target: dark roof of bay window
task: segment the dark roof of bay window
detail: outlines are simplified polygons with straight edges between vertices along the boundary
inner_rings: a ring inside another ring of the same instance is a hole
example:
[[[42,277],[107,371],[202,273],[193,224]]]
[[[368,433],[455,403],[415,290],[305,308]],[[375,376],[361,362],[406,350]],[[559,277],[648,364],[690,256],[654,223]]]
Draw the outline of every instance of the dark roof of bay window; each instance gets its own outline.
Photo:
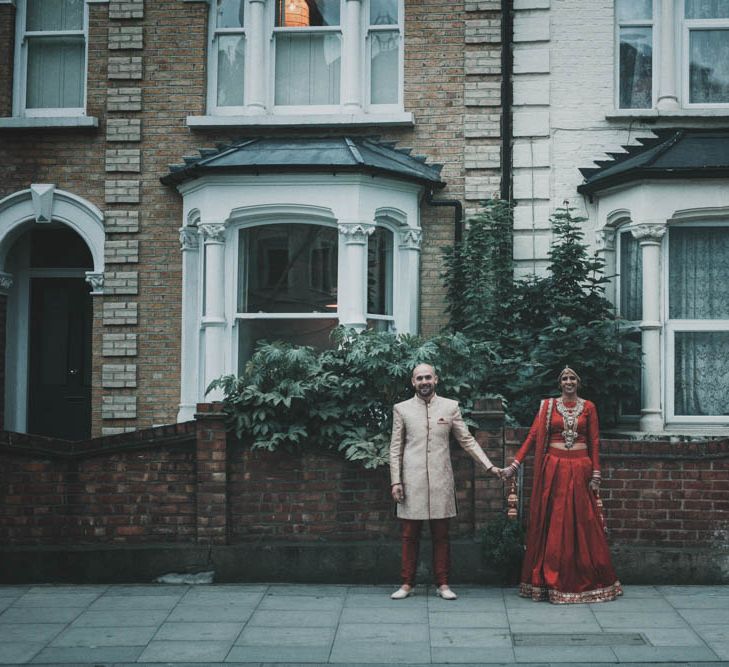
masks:
[[[445,185],[440,176],[442,165],[426,163],[426,157],[410,155],[410,149],[396,148],[394,142],[384,142],[372,138],[346,137],[300,138],[261,138],[241,140],[229,145],[222,145],[215,149],[202,149],[199,156],[183,158],[184,164],[170,165],[168,174],[161,178],[162,184],[175,185],[204,175],[221,174],[246,174],[303,172],[314,173],[341,173],[348,172],[387,176],[421,184],[431,188],[439,188]]]
[[[673,129],[654,130],[655,137],[639,139],[637,145],[623,146],[624,153],[608,153],[610,159],[595,162],[596,167],[579,169],[586,180],[577,188],[579,192],[589,195],[615,185],[646,179],[710,178],[729,176],[729,129]]]

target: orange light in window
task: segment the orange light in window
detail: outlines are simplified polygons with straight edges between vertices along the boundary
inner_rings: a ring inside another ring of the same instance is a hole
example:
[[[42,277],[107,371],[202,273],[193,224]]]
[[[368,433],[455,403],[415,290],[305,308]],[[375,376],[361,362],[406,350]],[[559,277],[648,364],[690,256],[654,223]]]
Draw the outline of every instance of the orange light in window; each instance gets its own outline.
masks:
[[[309,7],[306,0],[285,0],[285,16],[284,27],[305,27],[310,25],[310,18]]]

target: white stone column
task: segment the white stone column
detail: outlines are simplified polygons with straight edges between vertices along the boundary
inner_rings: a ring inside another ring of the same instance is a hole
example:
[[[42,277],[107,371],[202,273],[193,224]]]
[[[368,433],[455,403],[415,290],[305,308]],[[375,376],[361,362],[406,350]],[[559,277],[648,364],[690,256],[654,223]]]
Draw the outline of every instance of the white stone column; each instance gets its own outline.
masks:
[[[398,231],[398,258],[396,278],[394,288],[394,313],[395,331],[399,333],[418,333],[420,256],[422,237],[422,229],[415,227],[406,227]]]
[[[197,226],[184,226],[179,229],[182,257],[182,292],[181,315],[181,354],[180,403],[177,418],[178,422],[188,421],[194,418],[197,403],[201,396],[199,385],[198,362],[199,336],[198,301],[199,233]]]
[[[85,274],[85,281],[90,285],[91,289],[91,295],[103,295],[104,278],[104,274],[91,271],[87,271]]]
[[[675,21],[674,0],[659,0],[658,5],[660,21],[659,32],[658,67],[660,71],[656,107],[662,110],[671,110],[681,108],[677,96],[675,37]]]
[[[265,0],[250,0],[248,15],[246,19],[246,38],[247,42],[244,89],[244,93],[247,114],[255,115],[263,113],[266,107],[266,38],[267,32],[265,28]]]
[[[227,347],[225,339],[226,322],[224,297],[225,293],[224,239],[225,235],[225,224],[200,224],[200,228],[204,241],[204,257],[205,265],[203,290],[204,296],[204,309],[201,323],[204,331],[203,376],[204,381],[203,392],[212,381],[225,373],[225,351]],[[215,390],[207,394],[206,401],[222,400],[223,395],[220,390]]]
[[[360,330],[366,329],[367,297],[367,263],[368,239],[375,229],[375,224],[368,222],[360,222],[346,221],[338,224],[340,238],[339,247],[338,294],[338,311],[340,324]]]
[[[342,85],[342,105],[346,113],[361,113],[363,108],[362,99],[362,72],[363,68],[362,57],[362,0],[345,0],[344,5],[341,81]]]
[[[662,239],[666,231],[666,223],[638,224],[630,226],[630,231],[640,244],[642,257],[642,319],[641,323],[643,360],[642,373],[642,393],[640,427],[641,431],[659,432],[663,430],[664,423],[661,400],[662,377],[661,358],[661,257]]]

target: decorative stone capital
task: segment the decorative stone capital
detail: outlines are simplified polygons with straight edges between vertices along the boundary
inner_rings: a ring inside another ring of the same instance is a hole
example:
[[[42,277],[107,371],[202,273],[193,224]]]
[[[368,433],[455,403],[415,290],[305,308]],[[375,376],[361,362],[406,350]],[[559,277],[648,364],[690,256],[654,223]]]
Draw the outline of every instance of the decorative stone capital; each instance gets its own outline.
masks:
[[[0,272],[0,292],[4,292],[9,290],[13,287],[14,282],[12,274],[7,273],[3,272]]]
[[[224,237],[226,228],[225,224],[215,223],[206,223],[200,225],[199,228],[202,234],[205,243],[224,243]]]
[[[646,244],[652,243],[659,244],[666,232],[668,226],[664,223],[641,223],[639,224],[631,225],[629,229],[633,236],[639,241]]]
[[[399,231],[400,241],[399,245],[401,249],[420,250],[422,241],[422,232],[421,228],[409,227]]]
[[[199,246],[199,231],[197,227],[185,226],[179,228],[179,237],[182,251],[197,250]]]
[[[86,276],[85,280],[91,287],[91,295],[99,295],[103,294],[104,280],[104,274],[102,273],[86,272]]]
[[[362,222],[340,222],[338,225],[339,232],[344,238],[345,244],[366,244],[368,237],[376,230],[376,225],[372,223]]]
[[[604,228],[596,232],[595,239],[595,244],[598,251],[615,251],[616,230],[611,228]]]

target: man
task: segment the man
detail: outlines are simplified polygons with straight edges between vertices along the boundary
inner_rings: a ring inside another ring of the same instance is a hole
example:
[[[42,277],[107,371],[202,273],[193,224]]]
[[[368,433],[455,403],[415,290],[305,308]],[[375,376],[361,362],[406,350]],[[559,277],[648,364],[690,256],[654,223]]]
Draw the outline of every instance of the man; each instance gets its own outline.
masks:
[[[493,465],[466,427],[456,401],[437,396],[435,390],[439,380],[433,367],[426,364],[420,364],[413,370],[411,381],[415,391],[414,398],[394,405],[392,434],[390,448],[391,494],[397,505],[397,516],[401,519],[402,535],[402,587],[391,595],[391,599],[404,599],[413,594],[422,523],[429,520],[433,549],[433,567],[438,595],[446,601],[458,598],[448,585],[449,565],[449,518],[456,515],[456,501],[449,443],[451,432],[467,453],[487,471],[499,476],[501,470]]]

